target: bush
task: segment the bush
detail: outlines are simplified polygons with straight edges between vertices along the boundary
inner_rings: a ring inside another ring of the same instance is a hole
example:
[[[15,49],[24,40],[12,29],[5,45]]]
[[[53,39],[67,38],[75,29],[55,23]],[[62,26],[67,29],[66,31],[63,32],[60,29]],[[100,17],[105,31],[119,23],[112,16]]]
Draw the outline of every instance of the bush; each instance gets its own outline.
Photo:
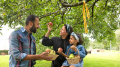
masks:
[[[4,54],[8,55],[8,51],[10,50],[0,50],[0,56],[1,54],[2,53],[6,53]]]

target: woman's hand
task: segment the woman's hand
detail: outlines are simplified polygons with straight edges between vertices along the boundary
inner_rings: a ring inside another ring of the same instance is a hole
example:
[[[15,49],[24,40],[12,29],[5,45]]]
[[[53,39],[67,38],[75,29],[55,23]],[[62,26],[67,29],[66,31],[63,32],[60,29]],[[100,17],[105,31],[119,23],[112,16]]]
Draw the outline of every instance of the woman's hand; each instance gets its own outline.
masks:
[[[52,29],[52,26],[49,25],[49,22],[47,25],[49,33]]]
[[[64,53],[63,52],[63,49],[62,48],[58,48],[58,51],[56,51],[60,54]]]
[[[45,36],[45,37],[49,37],[49,35],[52,29],[52,26],[49,25],[49,23],[47,24],[48,30]]]
[[[57,51],[57,53],[62,54],[64,52],[60,51]]]
[[[77,51],[75,46],[73,44],[70,48],[76,52]]]

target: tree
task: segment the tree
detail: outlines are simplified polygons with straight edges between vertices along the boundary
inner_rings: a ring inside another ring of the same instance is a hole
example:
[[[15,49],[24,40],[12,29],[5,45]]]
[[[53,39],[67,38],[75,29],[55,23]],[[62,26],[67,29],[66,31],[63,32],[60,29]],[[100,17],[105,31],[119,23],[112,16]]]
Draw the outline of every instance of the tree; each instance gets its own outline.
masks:
[[[120,29],[119,29],[115,31],[116,35],[116,40],[117,50],[120,50]]]
[[[92,48],[95,49],[104,49],[105,48],[103,44],[96,41],[94,41],[90,43]]]
[[[37,34],[34,34],[34,35],[36,38],[37,43],[41,43],[38,41],[43,38],[42,37],[47,31],[47,25],[46,25],[49,21],[53,22],[53,29],[50,37],[55,36],[59,36],[59,31],[63,25],[64,24],[69,24],[73,27],[74,31],[74,32],[78,33],[85,34],[83,19],[82,14],[83,1],[81,0],[23,0],[25,1],[19,0],[1,0],[0,3],[0,14],[1,12],[0,19],[0,27],[7,24],[12,28],[16,28],[17,25],[23,25],[24,27],[25,23],[26,17],[31,14],[33,14],[38,16],[40,20],[40,29],[39,29]],[[110,41],[114,40],[115,36],[115,35],[114,31],[119,28],[117,26],[118,22],[118,19],[117,21],[120,11],[119,9],[120,5],[119,6],[120,1],[116,0],[85,0],[85,2],[86,2],[90,12],[90,19],[87,19],[88,33],[88,34],[92,34],[92,38],[95,39],[100,42],[106,39]],[[83,41],[86,42],[88,41]]]

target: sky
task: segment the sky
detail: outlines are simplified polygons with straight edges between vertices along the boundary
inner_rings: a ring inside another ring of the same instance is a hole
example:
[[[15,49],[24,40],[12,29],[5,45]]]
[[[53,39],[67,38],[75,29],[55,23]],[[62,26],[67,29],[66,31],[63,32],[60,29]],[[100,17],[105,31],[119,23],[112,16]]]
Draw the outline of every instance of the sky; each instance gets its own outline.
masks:
[[[3,25],[2,28],[3,26],[2,31],[0,31],[1,32],[2,32],[3,35],[0,34],[0,50],[9,50],[9,37],[13,30],[14,32],[14,29],[11,29],[7,26],[9,25]]]

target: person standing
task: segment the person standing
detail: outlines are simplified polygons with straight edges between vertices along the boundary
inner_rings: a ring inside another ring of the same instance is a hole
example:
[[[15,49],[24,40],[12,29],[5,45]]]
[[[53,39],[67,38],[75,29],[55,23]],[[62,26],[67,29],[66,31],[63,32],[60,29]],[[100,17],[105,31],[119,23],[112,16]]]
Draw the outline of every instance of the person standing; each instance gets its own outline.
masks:
[[[26,24],[25,27],[21,27],[21,29],[17,30],[12,32],[9,38],[9,45],[10,43],[9,48],[10,55],[9,62],[9,67],[34,67],[35,63],[35,59],[36,60],[42,59],[50,61],[50,59],[53,57],[48,57],[47,54],[49,53],[45,52],[44,52],[40,54],[36,55],[36,45],[34,35],[33,37],[32,33],[36,33],[37,29],[40,28],[39,23],[39,18],[37,16],[33,15],[29,15],[26,20]]]

